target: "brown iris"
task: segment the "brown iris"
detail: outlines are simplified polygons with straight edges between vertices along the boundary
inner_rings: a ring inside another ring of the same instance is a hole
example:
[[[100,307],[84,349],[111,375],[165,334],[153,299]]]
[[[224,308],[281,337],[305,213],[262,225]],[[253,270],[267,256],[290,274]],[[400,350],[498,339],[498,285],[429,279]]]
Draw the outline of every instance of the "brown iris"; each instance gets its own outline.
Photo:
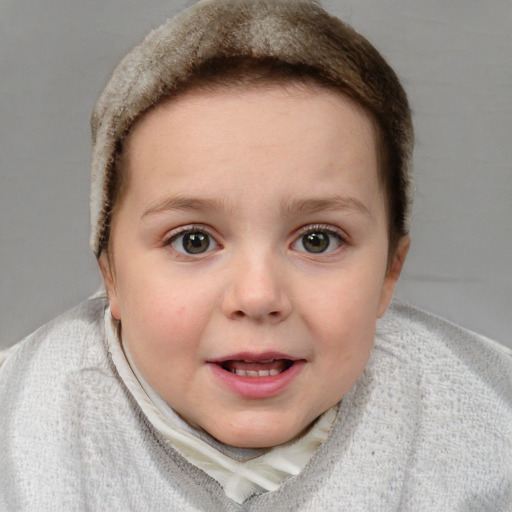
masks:
[[[315,253],[321,253],[325,251],[329,247],[330,241],[328,233],[316,232],[312,232],[307,234],[303,235],[302,239],[302,243],[304,247],[308,252]]]
[[[190,232],[183,235],[182,243],[185,251],[190,254],[199,254],[205,252],[209,248],[210,242],[209,236],[207,234],[200,232]]]

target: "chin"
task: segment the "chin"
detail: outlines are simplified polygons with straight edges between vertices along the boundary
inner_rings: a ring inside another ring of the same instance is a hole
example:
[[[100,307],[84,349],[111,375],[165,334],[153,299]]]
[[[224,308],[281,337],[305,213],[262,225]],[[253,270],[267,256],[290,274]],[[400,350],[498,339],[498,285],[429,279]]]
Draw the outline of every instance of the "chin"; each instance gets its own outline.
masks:
[[[310,422],[305,425],[283,425],[282,422],[275,420],[269,422],[252,420],[251,421],[235,424],[224,425],[219,428],[210,430],[207,432],[221,442],[228,445],[241,448],[269,448],[289,442],[298,436],[309,426]]]
[[[264,433],[250,433],[243,436],[236,435],[218,436],[214,436],[221,442],[230,446],[241,448],[249,448],[258,449],[271,448],[291,441],[297,434],[292,436],[282,435],[282,433],[277,433],[274,435],[270,435],[266,432]]]

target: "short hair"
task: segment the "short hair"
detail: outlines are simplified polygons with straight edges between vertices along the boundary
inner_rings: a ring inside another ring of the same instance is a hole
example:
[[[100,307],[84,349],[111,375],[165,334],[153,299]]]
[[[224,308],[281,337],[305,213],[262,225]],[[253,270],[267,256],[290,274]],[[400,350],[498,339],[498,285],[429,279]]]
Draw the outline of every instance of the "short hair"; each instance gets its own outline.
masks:
[[[163,101],[171,100],[189,89],[285,83],[312,83],[340,92],[362,106],[377,127],[378,136],[379,178],[384,187],[387,203],[390,252],[394,249],[399,238],[408,233],[413,194],[412,171],[413,128],[406,94],[395,73],[376,49],[350,26],[328,13],[314,0],[202,0],[152,32],[121,61],[98,101],[92,116],[93,151],[91,195],[91,246],[97,256],[109,246],[111,217],[121,192],[122,176],[120,161],[124,139],[134,124],[143,114]]]

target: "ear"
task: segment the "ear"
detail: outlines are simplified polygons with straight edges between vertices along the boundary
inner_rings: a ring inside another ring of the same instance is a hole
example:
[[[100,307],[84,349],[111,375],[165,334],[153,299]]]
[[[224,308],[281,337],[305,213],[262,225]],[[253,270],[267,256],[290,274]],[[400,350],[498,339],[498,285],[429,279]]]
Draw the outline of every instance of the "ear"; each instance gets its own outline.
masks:
[[[377,313],[378,318],[382,317],[387,309],[392,299],[395,287],[401,273],[410,245],[410,239],[409,234],[401,237],[397,245],[397,247],[388,266],[388,270],[384,279],[382,290]]]
[[[121,320],[120,310],[113,267],[105,250],[102,252],[97,260],[101,271],[109,299],[110,307],[112,316],[117,320]]]

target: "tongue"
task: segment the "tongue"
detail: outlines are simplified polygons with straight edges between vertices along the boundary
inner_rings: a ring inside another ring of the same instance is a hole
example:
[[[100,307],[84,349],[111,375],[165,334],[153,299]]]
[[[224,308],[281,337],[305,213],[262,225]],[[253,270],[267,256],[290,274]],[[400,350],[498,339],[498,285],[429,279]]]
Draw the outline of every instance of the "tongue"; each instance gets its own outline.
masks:
[[[265,371],[276,370],[280,373],[290,367],[292,363],[290,360],[283,359],[279,359],[268,362],[249,362],[238,360],[233,360],[227,361],[222,365],[226,370],[233,371],[239,370],[248,371]]]

